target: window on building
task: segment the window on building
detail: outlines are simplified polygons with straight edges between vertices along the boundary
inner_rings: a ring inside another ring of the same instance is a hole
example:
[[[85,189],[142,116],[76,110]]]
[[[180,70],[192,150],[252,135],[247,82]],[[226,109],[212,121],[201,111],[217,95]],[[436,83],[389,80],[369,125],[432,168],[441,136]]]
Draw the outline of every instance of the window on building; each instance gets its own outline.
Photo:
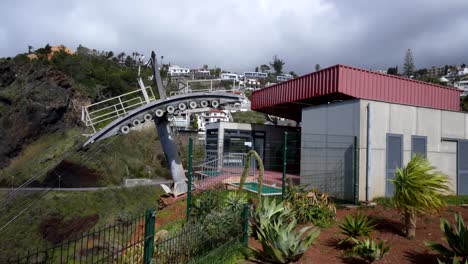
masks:
[[[411,155],[419,154],[426,158],[427,156],[427,137],[425,136],[412,136],[411,149]]]

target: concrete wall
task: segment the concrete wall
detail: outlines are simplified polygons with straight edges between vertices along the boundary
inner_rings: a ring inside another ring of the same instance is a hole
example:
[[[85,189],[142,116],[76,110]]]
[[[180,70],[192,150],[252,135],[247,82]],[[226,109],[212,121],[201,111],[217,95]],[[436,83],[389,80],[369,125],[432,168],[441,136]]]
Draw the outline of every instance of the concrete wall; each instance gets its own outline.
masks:
[[[360,117],[359,113],[360,105],[358,100],[338,102],[330,104],[304,108],[302,112],[302,117],[300,183],[317,189],[322,192],[326,192],[336,197],[348,200],[352,200],[354,191],[354,175],[353,171],[354,165],[354,137],[359,135],[359,121]]]
[[[370,173],[371,177],[371,183],[370,198],[385,196],[385,192],[386,184],[391,184],[386,181],[385,173],[386,169],[386,139],[387,133],[399,134],[403,135],[403,166],[411,159],[411,137],[414,135],[427,137],[427,157],[430,162],[440,170],[448,175],[453,191],[456,192],[457,160],[457,142],[443,141],[441,138],[466,139],[468,135],[468,115],[462,113],[404,105],[395,104],[365,100],[360,100],[360,200],[365,199],[367,138],[367,107],[370,102],[371,108],[371,169]]]
[[[331,182],[330,178],[326,176],[314,175],[315,181],[307,178],[313,170],[323,173],[323,168],[311,165],[315,163],[323,163],[326,158],[327,152],[322,151],[318,145],[312,146],[307,140],[313,137],[317,139],[320,135],[358,136],[359,142],[359,200],[366,200],[367,138],[367,105],[371,103],[371,151],[370,162],[371,166],[370,173],[370,199],[377,197],[385,196],[386,184],[391,184],[386,182],[386,147],[387,133],[403,135],[403,166],[411,159],[411,136],[427,136],[427,157],[431,163],[448,176],[453,192],[457,191],[457,143],[453,141],[441,140],[444,138],[449,139],[468,139],[468,114],[463,113],[381,102],[357,99],[343,102],[337,102],[329,104],[304,108],[302,114],[301,175],[301,182],[318,184],[321,188],[328,187],[321,182],[326,181]]]

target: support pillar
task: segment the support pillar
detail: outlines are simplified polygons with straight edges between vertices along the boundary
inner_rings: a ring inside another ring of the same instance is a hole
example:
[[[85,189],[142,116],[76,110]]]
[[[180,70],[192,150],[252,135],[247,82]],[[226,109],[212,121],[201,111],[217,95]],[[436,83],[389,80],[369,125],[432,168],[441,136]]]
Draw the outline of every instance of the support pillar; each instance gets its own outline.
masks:
[[[175,140],[169,131],[171,131],[170,124],[168,120],[166,115],[162,116],[164,117],[154,119],[157,130],[166,160],[170,170],[174,183],[174,187],[173,192],[175,196],[182,194],[187,192],[187,187],[186,178],[183,167],[178,152],[177,146]]]

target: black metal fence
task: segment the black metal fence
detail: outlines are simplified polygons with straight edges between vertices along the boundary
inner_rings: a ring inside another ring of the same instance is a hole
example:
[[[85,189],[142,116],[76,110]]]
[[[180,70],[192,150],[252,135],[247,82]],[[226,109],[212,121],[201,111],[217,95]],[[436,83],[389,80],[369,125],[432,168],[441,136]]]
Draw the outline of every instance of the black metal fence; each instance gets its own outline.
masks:
[[[168,264],[191,263],[223,263],[223,260],[238,252],[239,248],[247,244],[248,238],[248,227],[249,207],[245,206],[243,210],[218,212],[211,213],[203,219],[196,222],[189,222],[179,232],[156,241],[154,256],[155,256],[155,263]]]
[[[125,219],[119,219],[116,223],[103,228],[93,230],[85,233],[73,239],[68,240],[44,249],[38,249],[33,252],[29,252],[24,256],[18,256],[14,258],[9,258],[8,263],[84,263],[143,263],[144,250],[145,246],[150,246],[153,239],[155,219],[154,210],[148,210],[143,214]],[[153,225],[153,229],[149,228]]]
[[[247,206],[242,210],[235,212],[231,211],[223,213],[213,214],[203,221],[187,223],[181,230],[174,234],[168,234],[163,237],[155,237],[155,219],[156,215],[154,210],[148,210],[143,214],[127,219],[121,219],[112,225],[85,233],[80,236],[44,249],[39,249],[33,252],[28,252],[23,256],[10,257],[7,263],[31,263],[35,264],[44,263],[120,263],[124,264],[131,263],[160,263],[164,264],[177,263],[219,263],[220,258],[226,258],[237,252],[239,248],[247,243],[248,220],[249,210]]]

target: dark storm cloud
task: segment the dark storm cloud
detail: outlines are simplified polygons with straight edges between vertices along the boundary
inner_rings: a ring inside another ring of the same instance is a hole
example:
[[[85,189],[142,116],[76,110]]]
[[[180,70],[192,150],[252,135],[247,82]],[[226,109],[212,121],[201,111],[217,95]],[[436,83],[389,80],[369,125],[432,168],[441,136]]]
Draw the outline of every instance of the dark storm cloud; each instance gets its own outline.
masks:
[[[326,66],[341,63],[367,68],[382,69],[402,63],[405,49],[412,48],[417,67],[425,67],[468,62],[468,0],[435,1],[408,0],[378,1],[363,0],[301,1],[234,1],[150,1],[54,1],[24,1],[2,0],[0,4],[2,15],[0,22],[0,56],[12,56],[27,49],[28,44],[38,48],[48,43],[54,45],[62,43],[74,49],[80,44],[95,49],[131,52],[135,51],[147,54],[154,49],[160,54],[165,56],[165,62],[189,66],[200,66],[204,64],[238,71],[251,70],[257,65],[270,61],[273,54],[277,54],[286,61],[286,69],[304,73],[311,71],[316,63]]]

